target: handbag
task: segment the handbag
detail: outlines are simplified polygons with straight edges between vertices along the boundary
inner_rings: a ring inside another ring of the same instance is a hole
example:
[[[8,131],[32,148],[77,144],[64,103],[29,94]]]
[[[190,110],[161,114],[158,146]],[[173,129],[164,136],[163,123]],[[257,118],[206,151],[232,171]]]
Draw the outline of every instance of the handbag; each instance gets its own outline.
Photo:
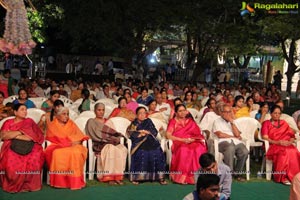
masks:
[[[16,139],[12,139],[10,148],[11,148],[12,151],[21,155],[25,155],[29,154],[32,150],[34,145],[34,142],[32,141],[28,141]]]

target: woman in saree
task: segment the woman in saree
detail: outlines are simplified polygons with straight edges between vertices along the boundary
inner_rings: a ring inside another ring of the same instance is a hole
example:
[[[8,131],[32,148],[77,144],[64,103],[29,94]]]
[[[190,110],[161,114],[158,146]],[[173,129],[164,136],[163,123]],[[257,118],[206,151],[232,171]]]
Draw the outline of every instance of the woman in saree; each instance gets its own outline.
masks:
[[[1,90],[4,94],[4,96],[5,98],[9,96],[14,94],[13,91],[12,87],[13,83],[13,78],[11,76],[11,71],[9,69],[5,69],[3,72],[3,74],[0,74],[0,92]]]
[[[155,118],[156,118],[160,120],[165,123],[167,123],[162,113],[162,112],[156,110],[157,102],[157,101],[153,99],[153,100],[150,101],[148,105],[148,111],[147,115],[149,115],[146,117]]]
[[[64,103],[60,99],[56,99],[58,100],[55,100],[52,107],[51,112],[47,112],[41,116],[40,120],[38,124],[42,131],[45,132],[46,130],[46,128],[47,124],[48,124],[56,117],[58,109],[61,107],[64,107]]]
[[[295,175],[300,172],[300,154],[296,147],[293,144],[295,140],[295,136],[294,131],[290,127],[284,120],[280,120],[281,110],[280,106],[274,105],[270,110],[271,115],[271,119],[263,122],[261,132],[263,140],[264,139],[270,142],[270,146],[266,154],[266,158],[273,161],[273,171],[278,173],[273,173],[274,181],[276,182],[280,182],[289,186]]]
[[[8,103],[6,105],[3,104],[4,98],[4,94],[1,90],[0,93],[0,120],[1,120],[9,116],[13,116],[14,114],[12,107],[13,107],[12,102],[11,104],[10,102],[9,105],[10,103],[12,106],[8,106]]]
[[[51,111],[53,107],[54,102],[58,99],[59,99],[60,95],[58,91],[59,90],[53,90],[51,91],[50,92],[50,98],[42,103],[41,107],[41,111],[42,110],[46,112],[51,112]]]
[[[51,123],[47,124],[46,140],[50,141],[51,145],[47,147],[45,151],[46,157],[46,161],[49,169],[50,181],[50,185],[54,187],[61,188],[69,188],[73,190],[80,189],[85,186],[83,169],[87,156],[87,147],[82,146],[82,142],[89,139],[89,137],[83,134],[81,131],[73,121],[69,119],[69,112],[68,108],[64,107],[60,107],[57,112],[56,119],[55,117]]]
[[[198,110],[198,112],[200,108],[196,101],[195,102],[193,98],[194,92],[190,91],[187,91],[185,94],[184,100],[184,104],[186,107],[187,108],[193,108]]]
[[[20,104],[24,104],[27,108],[34,108],[36,107],[32,101],[28,99],[28,94],[26,90],[22,88],[20,90],[19,88],[18,94],[19,96],[17,100],[16,98],[13,102],[14,106],[16,104],[22,103]]]
[[[164,178],[165,174],[163,173],[165,170],[165,158],[159,142],[156,138],[158,133],[151,119],[147,118],[147,110],[143,107],[138,107],[136,111],[137,117],[130,125],[127,130],[128,135],[132,141],[131,158],[131,163],[130,170],[129,179],[132,183],[136,185],[143,181],[159,181],[159,183],[163,185],[167,184]]]
[[[27,107],[23,104],[15,104],[14,109],[15,119],[8,119],[3,125],[1,129],[1,137],[4,142],[1,149],[0,156],[0,171],[4,173],[0,173],[0,184],[3,190],[7,192],[14,193],[18,192],[35,191],[40,190],[42,186],[41,178],[41,174],[44,161],[44,154],[42,144],[44,141],[44,137],[41,131],[35,122],[30,118],[26,118],[27,112]],[[13,150],[11,146],[15,141],[33,141],[33,146],[31,151],[28,151],[26,155],[22,155]]]
[[[205,143],[204,138],[199,127],[193,119],[192,117],[188,117],[186,108],[183,104],[175,105],[175,112],[176,114],[175,118],[171,119],[168,126],[166,135],[168,139],[173,140],[172,151],[172,157],[170,171],[170,177],[174,182],[182,184],[195,184],[194,176],[194,172],[200,167],[198,160],[202,154],[207,152],[207,148]]]
[[[246,117],[250,117],[250,114],[249,109],[244,103],[244,97],[241,95],[239,95],[235,97],[235,101],[233,109],[234,114],[235,118]]]
[[[88,120],[85,129],[88,136],[92,139],[93,143],[93,150],[97,158],[97,171],[102,172],[109,172],[104,174],[102,173],[97,173],[97,177],[99,181],[103,182],[107,182],[111,185],[119,184],[123,186],[123,182],[125,167],[126,163],[127,151],[126,147],[120,143],[120,139],[122,135],[104,123],[108,120],[104,118],[105,109],[105,105],[102,103],[97,103],[94,108],[94,111],[96,115],[96,118]]]
[[[89,111],[90,109],[91,102],[90,97],[90,93],[88,89],[84,88],[83,90],[82,88],[81,94],[83,99],[80,105],[79,106],[78,111],[81,113],[85,111]]]
[[[118,100],[118,108],[115,108],[112,112],[108,118],[117,117],[123,117],[129,120],[129,121],[133,121],[135,119],[135,115],[134,112],[126,107],[127,105],[127,101],[125,97],[120,97]]]

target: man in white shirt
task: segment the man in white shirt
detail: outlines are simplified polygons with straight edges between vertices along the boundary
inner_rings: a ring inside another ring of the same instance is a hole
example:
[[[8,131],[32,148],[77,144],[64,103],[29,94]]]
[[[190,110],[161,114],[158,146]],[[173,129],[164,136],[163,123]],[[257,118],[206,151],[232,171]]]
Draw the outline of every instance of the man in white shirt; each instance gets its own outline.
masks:
[[[249,152],[246,147],[241,140],[241,133],[238,126],[234,120],[232,109],[230,106],[225,104],[220,107],[220,112],[221,118],[215,120],[213,126],[213,132],[215,136],[219,138],[219,150],[224,156],[224,163],[229,166],[233,173],[240,174],[242,171],[246,161]],[[244,181],[245,179],[238,175],[234,177],[239,181]],[[234,165],[234,156],[236,156],[237,160],[235,167]]]
[[[162,96],[161,93],[158,93],[156,96],[155,100],[157,101],[156,111],[160,111],[163,115],[166,121],[167,123],[170,116],[171,110],[169,103],[168,105],[168,103],[164,103],[162,100]]]

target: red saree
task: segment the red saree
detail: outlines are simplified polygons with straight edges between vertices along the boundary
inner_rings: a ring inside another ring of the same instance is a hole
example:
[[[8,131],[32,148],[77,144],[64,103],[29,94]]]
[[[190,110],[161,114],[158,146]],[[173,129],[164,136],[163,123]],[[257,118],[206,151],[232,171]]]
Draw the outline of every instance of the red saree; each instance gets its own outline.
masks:
[[[193,119],[186,119],[185,124],[179,124],[175,118],[170,120],[167,131],[171,131],[173,136],[181,138],[192,138],[197,139],[192,143],[188,144],[181,142],[177,141],[173,141],[172,150],[172,156],[170,172],[170,176],[173,181],[178,183],[185,184],[195,184],[194,176],[194,172],[200,168],[199,162],[199,158],[202,154],[207,152],[207,148],[204,142],[204,138],[201,133],[200,129]]]
[[[65,125],[59,123],[57,119],[55,119],[47,125],[46,139],[51,142],[51,145],[47,147],[45,151],[46,157],[46,161],[49,168],[50,182],[50,186],[61,188],[80,189],[85,186],[83,169],[87,156],[87,148],[79,144],[73,145],[70,143],[77,141],[82,141],[87,140],[90,138],[84,135],[73,121],[69,120]]]
[[[41,176],[42,168],[44,161],[44,154],[42,146],[43,140],[44,142],[44,137],[41,131],[35,122],[31,118],[27,118],[22,121],[15,123],[13,118],[6,121],[3,125],[1,129],[3,131],[21,131],[25,135],[31,138],[35,142],[34,146],[32,150],[29,154],[25,155],[20,155],[16,153],[10,149],[11,144],[11,140],[5,140],[2,146],[0,156],[0,184],[3,190],[9,192],[13,193],[17,192],[34,191],[40,190],[42,186],[41,180]]]
[[[287,146],[283,146],[275,144],[271,144],[266,155],[268,159],[273,161],[273,176],[275,182],[283,182],[287,181],[291,181],[296,174],[300,172],[300,154],[294,145]],[[280,140],[284,140],[288,141],[292,138],[295,138],[295,134],[289,126],[284,120],[280,120],[279,127],[273,126],[270,120],[263,122],[262,128],[262,132],[261,130],[262,135],[268,135],[269,138],[276,141]]]

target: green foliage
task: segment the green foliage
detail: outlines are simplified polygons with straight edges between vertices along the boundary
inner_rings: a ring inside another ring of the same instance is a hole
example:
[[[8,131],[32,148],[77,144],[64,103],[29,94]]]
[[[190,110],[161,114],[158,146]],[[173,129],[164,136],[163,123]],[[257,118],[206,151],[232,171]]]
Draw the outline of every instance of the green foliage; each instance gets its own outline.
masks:
[[[40,13],[28,7],[27,12],[29,23],[30,32],[31,32],[33,40],[34,40],[40,43],[44,43],[45,41],[45,35],[44,30],[45,26],[44,23],[43,18]]]

